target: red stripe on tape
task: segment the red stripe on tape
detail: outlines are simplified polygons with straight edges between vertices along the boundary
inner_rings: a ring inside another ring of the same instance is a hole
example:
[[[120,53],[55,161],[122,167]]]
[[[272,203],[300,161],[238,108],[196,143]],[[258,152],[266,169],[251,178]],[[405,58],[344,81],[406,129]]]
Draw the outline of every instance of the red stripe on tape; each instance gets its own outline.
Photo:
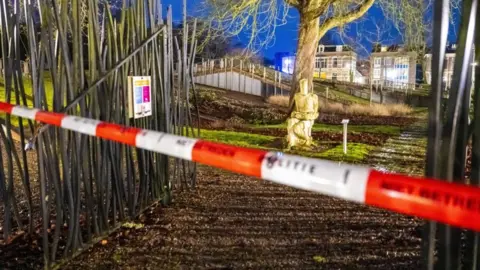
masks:
[[[141,129],[137,128],[121,126],[122,125],[112,124],[103,122],[97,125],[96,132],[96,136],[106,139],[112,140],[126,144],[136,146],[136,137],[139,132],[141,132]]]
[[[66,115],[58,113],[53,112],[49,112],[39,111],[35,114],[35,120],[41,122],[48,124],[57,126],[61,126],[61,123],[63,119]]]
[[[412,215],[478,231],[480,230],[480,189],[476,187],[423,178],[417,178],[395,174],[387,174],[376,171],[372,171],[369,177],[366,194],[366,204],[396,211],[400,213]]]
[[[14,106],[15,105],[12,105],[8,103],[0,102],[0,111],[2,111],[6,113],[11,114],[12,110]]]
[[[224,169],[238,173],[257,177],[261,177],[261,170],[262,162],[267,152],[259,150],[250,149],[215,143],[204,141],[198,141],[194,146],[192,153],[192,160],[204,164]]]

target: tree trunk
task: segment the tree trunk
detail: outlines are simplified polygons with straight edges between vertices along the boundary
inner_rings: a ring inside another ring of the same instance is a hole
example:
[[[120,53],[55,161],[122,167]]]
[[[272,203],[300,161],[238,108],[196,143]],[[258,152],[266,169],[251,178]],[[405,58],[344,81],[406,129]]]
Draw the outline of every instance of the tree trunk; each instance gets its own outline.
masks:
[[[302,79],[307,79],[311,92],[313,89],[313,77],[314,73],[315,57],[319,39],[319,18],[310,19],[302,18],[306,16],[301,16],[298,42],[292,84],[292,90],[290,94],[290,112],[293,108],[294,104],[293,96],[299,91],[299,86],[298,82]]]

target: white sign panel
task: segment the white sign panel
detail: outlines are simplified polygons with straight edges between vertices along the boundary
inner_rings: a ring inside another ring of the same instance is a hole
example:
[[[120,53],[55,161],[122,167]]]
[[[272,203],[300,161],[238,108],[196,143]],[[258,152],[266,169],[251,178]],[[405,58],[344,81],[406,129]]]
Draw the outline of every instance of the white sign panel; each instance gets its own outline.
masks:
[[[129,84],[129,114],[130,118],[136,119],[152,115],[151,92],[151,80],[150,76],[128,76]]]

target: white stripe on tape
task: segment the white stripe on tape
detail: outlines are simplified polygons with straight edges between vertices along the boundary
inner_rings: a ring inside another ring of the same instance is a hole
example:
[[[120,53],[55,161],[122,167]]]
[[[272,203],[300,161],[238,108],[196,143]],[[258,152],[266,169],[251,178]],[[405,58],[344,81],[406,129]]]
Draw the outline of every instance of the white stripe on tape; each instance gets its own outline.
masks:
[[[157,152],[171,156],[187,160],[192,160],[192,150],[195,144],[199,140],[195,139],[187,138],[168,134],[160,132],[142,130],[136,137],[136,146],[140,148]]]
[[[29,119],[35,120],[35,116],[36,114],[39,110],[34,108],[30,109],[25,107],[20,106],[17,106],[13,107],[11,114],[20,117],[24,118]]]
[[[75,116],[66,116],[62,119],[61,126],[61,127],[67,129],[80,132],[81,133],[93,136],[97,135],[96,134],[96,130],[97,126],[102,122],[97,120],[91,119],[83,118]]]
[[[370,169],[362,167],[347,165],[340,165],[334,162],[328,161],[317,160],[278,153],[270,152],[266,156],[262,163],[262,178],[267,180],[301,189],[317,192],[352,201],[363,203],[365,200],[365,193]]]

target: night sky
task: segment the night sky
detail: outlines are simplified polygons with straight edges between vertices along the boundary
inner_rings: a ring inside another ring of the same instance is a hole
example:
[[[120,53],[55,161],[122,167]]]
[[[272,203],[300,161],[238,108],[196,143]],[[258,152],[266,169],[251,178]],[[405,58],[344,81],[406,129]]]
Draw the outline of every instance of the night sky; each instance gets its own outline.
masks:
[[[336,43],[354,44],[362,44],[355,49],[361,57],[366,57],[371,49],[372,34],[369,39],[365,38],[368,34],[364,34],[365,29],[370,32],[374,32],[374,21],[378,24],[382,24],[386,21],[379,6],[374,5],[363,18],[348,25],[345,31],[348,34],[342,36],[335,32],[331,35]],[[277,28],[276,39],[268,48],[262,48],[261,52],[263,56],[272,59],[276,52],[294,52],[297,44],[298,14],[296,10],[292,8],[290,12],[290,18],[287,24]],[[182,4],[183,0],[162,0],[163,6],[172,5],[173,8],[174,20],[178,22],[182,20]],[[395,29],[392,28],[384,34],[383,39],[387,45],[401,42],[398,33]],[[198,4],[203,0],[187,0],[188,15],[194,15],[198,9]],[[241,42],[246,40],[245,35],[239,38],[237,40]],[[454,40],[454,34],[452,33],[450,40]],[[363,29],[360,31],[357,29]]]

